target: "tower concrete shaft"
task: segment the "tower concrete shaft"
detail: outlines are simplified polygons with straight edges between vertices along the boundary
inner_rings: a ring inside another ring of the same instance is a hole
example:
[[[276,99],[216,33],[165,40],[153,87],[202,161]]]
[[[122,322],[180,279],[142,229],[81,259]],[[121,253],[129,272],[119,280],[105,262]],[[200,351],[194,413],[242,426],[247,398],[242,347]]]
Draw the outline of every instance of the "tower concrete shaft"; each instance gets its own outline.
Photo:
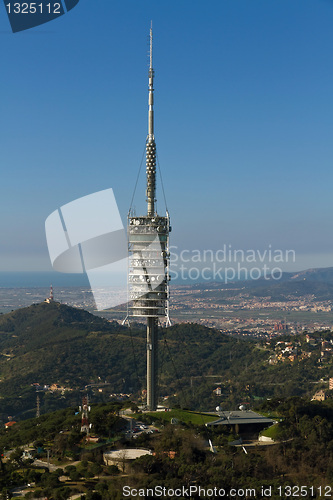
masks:
[[[158,401],[157,385],[158,375],[158,321],[156,317],[148,317],[147,320],[147,405],[148,409],[152,411],[156,410]]]

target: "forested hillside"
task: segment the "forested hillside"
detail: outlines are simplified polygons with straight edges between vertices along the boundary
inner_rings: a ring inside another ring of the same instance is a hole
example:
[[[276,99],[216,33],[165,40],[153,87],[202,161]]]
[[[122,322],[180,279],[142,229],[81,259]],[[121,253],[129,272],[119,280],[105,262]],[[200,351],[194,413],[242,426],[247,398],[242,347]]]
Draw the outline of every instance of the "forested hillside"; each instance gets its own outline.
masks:
[[[108,400],[110,392],[132,393],[133,399],[137,399],[145,387],[145,329],[139,325],[134,325],[130,328],[97,317],[87,312],[53,302],[38,304],[0,316],[0,390],[2,418],[9,414],[15,416],[36,406],[36,383],[40,386],[58,384],[67,390],[60,392],[45,391],[41,394],[41,412],[70,404],[80,404],[83,389],[96,401]],[[242,402],[253,402],[256,398],[310,394],[321,385],[312,384],[331,375],[331,358],[318,365],[319,346],[310,358],[271,365],[268,361],[274,352],[274,345],[233,338],[218,331],[195,324],[179,324],[160,331],[159,353],[160,365],[159,373],[160,395],[173,404],[196,409],[211,410],[222,401],[231,408]],[[85,386],[103,384],[108,388],[101,391]],[[217,386],[221,387],[222,394],[219,398],[212,392]],[[327,342],[332,337],[332,333],[326,333]]]
[[[172,490],[192,487],[192,498],[203,498],[194,487],[210,490],[216,488],[222,492],[209,496],[213,498],[229,497],[234,498],[331,498],[333,491],[333,428],[332,424],[333,410],[332,400],[325,402],[308,402],[300,398],[289,398],[282,400],[271,400],[260,408],[281,421],[273,427],[275,442],[265,446],[245,440],[242,446],[230,446],[237,436],[226,425],[212,429],[199,424],[181,422],[171,425],[165,421],[164,425],[156,424],[155,432],[144,432],[132,438],[126,430],[127,422],[118,415],[121,405],[93,405],[90,417],[94,431],[99,437],[99,444],[93,445],[86,442],[80,430],[80,415],[75,415],[75,409],[62,410],[33,420],[18,423],[8,431],[0,431],[0,451],[5,450],[6,458],[2,461],[0,456],[0,489],[5,497],[16,486],[32,482],[24,498],[41,498],[46,496],[51,499],[66,500],[76,493],[88,500],[121,500],[124,486],[132,488],[134,497],[140,496],[133,491],[160,486]],[[132,461],[124,474],[122,468],[125,464],[120,460],[117,465],[106,466],[103,460],[103,452],[112,448],[121,450],[125,458],[128,448],[141,447],[152,451],[152,455],[146,455]],[[22,449],[27,447],[28,442],[32,458],[27,460],[22,458]],[[47,449],[52,467],[50,472],[47,467]],[[207,440],[214,442],[213,454]],[[177,498],[189,498],[184,492]],[[35,463],[36,458],[45,461]]]

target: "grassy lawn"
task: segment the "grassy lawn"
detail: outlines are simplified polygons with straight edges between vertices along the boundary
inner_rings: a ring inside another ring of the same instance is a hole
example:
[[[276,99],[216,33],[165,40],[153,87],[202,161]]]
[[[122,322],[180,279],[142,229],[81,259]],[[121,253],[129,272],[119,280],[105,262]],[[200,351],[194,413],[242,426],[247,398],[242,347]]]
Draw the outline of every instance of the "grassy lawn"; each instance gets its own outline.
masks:
[[[263,436],[272,438],[273,440],[277,440],[279,437],[280,430],[278,424],[275,424],[273,425],[267,429],[261,432],[262,437]]]
[[[122,436],[121,435],[117,435],[117,436],[110,438],[106,439],[99,443],[88,443],[80,446],[80,449],[85,450],[91,450],[99,448],[104,446],[107,444],[112,443],[121,439]]]
[[[211,422],[219,418],[217,415],[201,413],[177,409],[172,409],[174,410],[163,412],[149,412],[148,415],[152,416],[156,420],[170,423],[171,419],[174,418],[181,422],[187,423],[191,423],[195,425],[204,425],[208,422]]]

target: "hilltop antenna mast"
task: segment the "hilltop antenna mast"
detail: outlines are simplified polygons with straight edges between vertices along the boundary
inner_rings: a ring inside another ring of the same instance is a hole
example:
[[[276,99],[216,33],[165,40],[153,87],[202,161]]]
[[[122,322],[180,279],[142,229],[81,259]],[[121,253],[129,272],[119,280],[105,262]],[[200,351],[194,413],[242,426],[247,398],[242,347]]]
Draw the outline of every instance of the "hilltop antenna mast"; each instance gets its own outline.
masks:
[[[170,325],[169,314],[169,241],[170,223],[168,211],[165,216],[159,216],[156,211],[156,146],[154,132],[154,80],[153,57],[153,33],[151,25],[150,34],[149,69],[148,74],[148,133],[146,141],[146,175],[147,185],[146,189],[147,215],[138,217],[134,216],[128,216],[128,240],[130,259],[128,278],[129,292],[129,297],[131,301],[130,314],[135,317],[147,317],[147,406],[149,410],[156,410],[158,398],[157,389],[158,357],[158,317],[166,317],[166,323]]]
[[[50,293],[49,297],[45,299],[46,304],[47,303],[50,303],[54,301],[53,288],[53,287],[51,283],[50,289]]]
[[[90,411],[90,407],[88,404],[88,395],[87,395],[83,397],[82,402],[82,407],[80,407],[81,415],[81,433],[85,433],[88,437],[90,428],[88,414]]]
[[[39,418],[40,416],[40,399],[39,395],[37,395],[36,402],[36,418]]]

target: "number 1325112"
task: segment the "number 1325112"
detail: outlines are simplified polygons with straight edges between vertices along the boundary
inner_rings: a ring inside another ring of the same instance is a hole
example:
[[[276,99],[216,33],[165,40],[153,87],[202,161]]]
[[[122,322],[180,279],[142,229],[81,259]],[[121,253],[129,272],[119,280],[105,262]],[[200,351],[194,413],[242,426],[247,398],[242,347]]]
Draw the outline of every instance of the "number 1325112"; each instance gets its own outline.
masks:
[[[46,3],[30,2],[24,2],[20,3],[16,1],[14,4],[8,3],[6,6],[8,14],[61,14],[61,6],[60,2],[50,2]]]

